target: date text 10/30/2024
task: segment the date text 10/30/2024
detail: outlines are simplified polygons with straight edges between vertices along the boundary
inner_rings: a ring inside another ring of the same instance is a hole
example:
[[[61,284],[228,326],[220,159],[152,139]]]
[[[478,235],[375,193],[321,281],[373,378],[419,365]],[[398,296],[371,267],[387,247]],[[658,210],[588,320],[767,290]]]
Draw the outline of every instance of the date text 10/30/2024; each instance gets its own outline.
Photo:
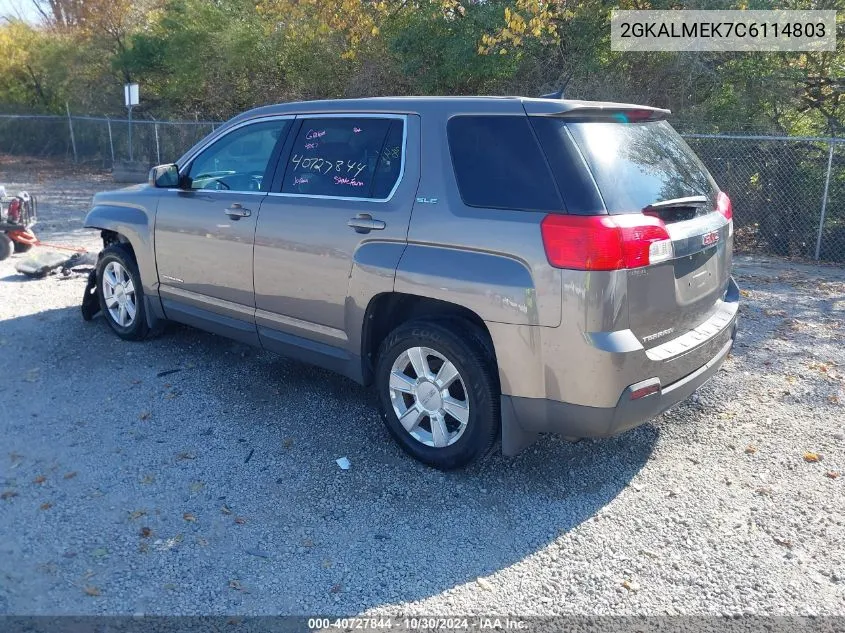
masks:
[[[355,617],[351,618],[308,618],[308,628],[313,631],[326,630],[362,631],[399,630],[409,631],[424,630],[436,631],[441,630],[477,630],[520,631],[528,629],[528,621],[507,617],[448,617],[408,617],[404,618],[382,617]]]

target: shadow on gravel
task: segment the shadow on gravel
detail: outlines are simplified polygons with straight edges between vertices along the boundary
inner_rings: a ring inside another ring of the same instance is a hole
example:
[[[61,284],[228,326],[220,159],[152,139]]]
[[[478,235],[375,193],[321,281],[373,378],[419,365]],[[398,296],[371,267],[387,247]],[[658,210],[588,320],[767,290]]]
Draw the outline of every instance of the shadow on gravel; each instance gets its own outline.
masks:
[[[0,555],[0,567],[21,572],[15,592],[7,595],[9,612],[71,611],[174,613],[346,613],[426,598],[516,564],[548,547],[553,540],[592,517],[616,497],[648,460],[659,432],[650,424],[611,440],[571,444],[550,436],[512,460],[496,455],[462,472],[441,473],[417,464],[398,449],[381,426],[372,393],[336,375],[184,327],[171,326],[161,337],[137,345],[118,340],[101,319],[84,324],[76,307],[2,321],[8,354],[0,354],[0,375],[17,377],[0,387],[0,410],[22,402],[13,420],[0,421],[0,435],[9,438],[7,453],[18,453],[14,498],[3,502],[7,521],[20,526]],[[54,506],[31,521],[31,508],[41,503],[44,489],[30,484],[43,468],[48,463],[56,473],[77,472],[70,480],[56,475]],[[97,587],[98,598],[82,597],[76,580],[92,567],[98,575],[85,583]],[[68,582],[38,581],[38,564]],[[342,472],[334,460],[346,456],[353,465]],[[14,554],[36,550],[34,558]]]
[[[15,283],[21,283],[35,280],[24,275],[19,273],[14,274],[0,277],[0,282]]]

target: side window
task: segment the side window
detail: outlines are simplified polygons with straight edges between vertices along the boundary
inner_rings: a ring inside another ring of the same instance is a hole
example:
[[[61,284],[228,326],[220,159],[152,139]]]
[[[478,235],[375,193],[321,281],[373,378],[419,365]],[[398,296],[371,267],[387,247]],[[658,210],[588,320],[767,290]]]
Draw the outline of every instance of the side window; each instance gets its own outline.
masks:
[[[291,120],[286,119],[261,122],[242,127],[222,137],[200,153],[192,162],[188,175],[191,179],[191,188],[203,190],[266,191],[270,185],[270,179],[267,175],[270,160],[277,143],[283,140]]]
[[[404,122],[400,120],[392,120],[373,179],[373,188],[371,197],[377,199],[386,199],[401,176],[403,153]]]
[[[342,117],[336,118],[305,118],[290,153],[281,192],[298,194],[382,199],[387,197],[401,173],[403,124],[402,120],[371,117]]]
[[[457,116],[450,119],[447,125],[448,141],[458,186],[462,200],[468,206],[525,210],[561,210],[563,205],[542,152],[536,141],[527,116],[488,116]]]

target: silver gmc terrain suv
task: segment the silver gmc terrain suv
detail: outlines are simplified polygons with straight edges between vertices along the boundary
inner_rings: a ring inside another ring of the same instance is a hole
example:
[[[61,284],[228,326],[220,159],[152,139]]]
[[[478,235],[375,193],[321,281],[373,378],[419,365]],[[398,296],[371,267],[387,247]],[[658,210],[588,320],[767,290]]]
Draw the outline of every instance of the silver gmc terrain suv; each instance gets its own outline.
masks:
[[[441,98],[388,98],[290,103],[253,109],[227,122],[174,163],[153,168],[148,184],[96,195],[85,226],[101,229],[104,244],[92,289],[111,328],[123,339],[141,340],[166,320],[178,321],[328,368],[377,390],[384,425],[404,450],[423,462],[442,469],[460,467],[487,453],[500,436],[504,454],[514,454],[545,432],[573,438],[610,436],[645,422],[685,398],[717,372],[735,338],[739,290],[730,276],[733,228],[731,203],[693,152],[664,119],[668,111],[638,105],[513,97]]]

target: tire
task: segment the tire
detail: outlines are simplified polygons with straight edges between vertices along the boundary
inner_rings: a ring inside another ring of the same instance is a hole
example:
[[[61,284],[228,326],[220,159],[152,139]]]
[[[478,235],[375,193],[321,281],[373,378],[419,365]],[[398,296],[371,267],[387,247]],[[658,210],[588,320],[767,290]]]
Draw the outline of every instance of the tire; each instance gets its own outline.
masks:
[[[149,329],[146,319],[143,290],[137,265],[130,250],[119,244],[107,247],[102,253],[97,265],[97,292],[102,313],[112,330],[122,339],[135,341],[142,340],[148,335]]]
[[[413,321],[398,327],[380,345],[374,383],[377,390],[381,417],[389,432],[403,450],[419,461],[442,470],[450,470],[465,466],[485,456],[496,442],[500,427],[500,402],[496,367],[474,326],[466,321]],[[441,372],[448,362],[458,375],[450,381],[441,379],[453,371]]]
[[[13,243],[11,239],[4,233],[0,233],[0,261],[2,261],[9,258],[13,251]]]
[[[19,254],[28,252],[32,249],[33,245],[31,244],[25,244],[18,242],[14,242],[14,253]]]

